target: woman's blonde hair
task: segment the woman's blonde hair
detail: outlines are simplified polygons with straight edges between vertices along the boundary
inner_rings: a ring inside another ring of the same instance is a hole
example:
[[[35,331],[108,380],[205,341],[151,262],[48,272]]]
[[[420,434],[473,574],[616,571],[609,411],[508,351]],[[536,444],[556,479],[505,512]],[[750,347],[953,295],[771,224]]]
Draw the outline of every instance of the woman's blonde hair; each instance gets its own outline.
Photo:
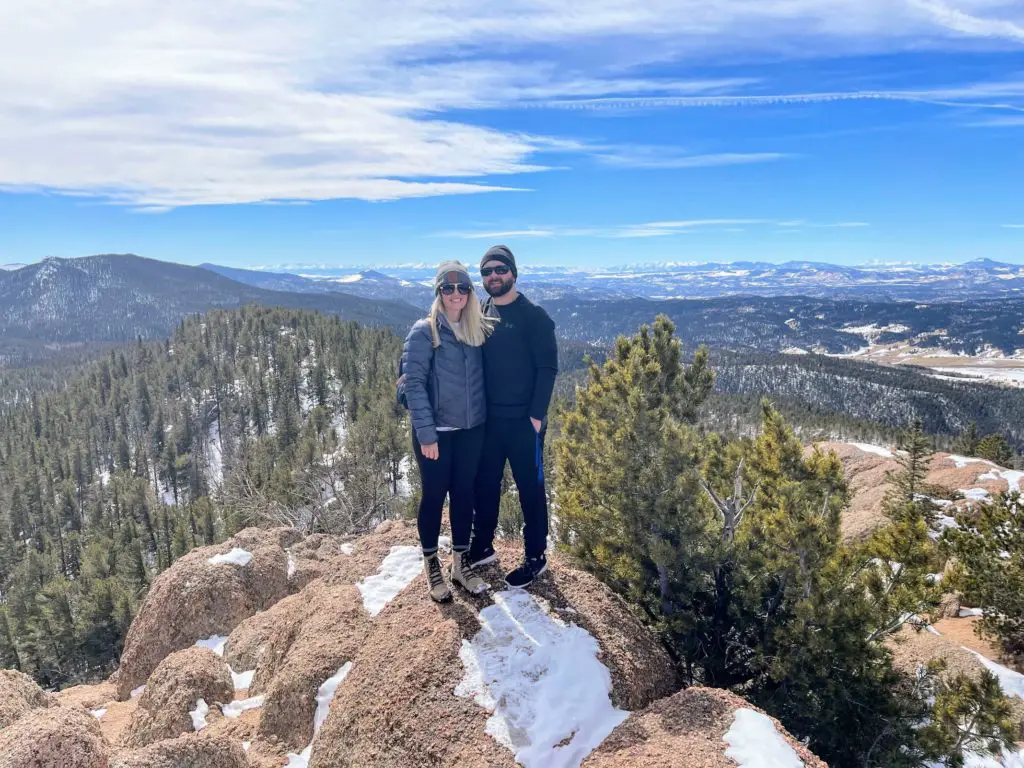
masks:
[[[467,297],[467,302],[461,313],[460,320],[452,329],[459,341],[470,346],[477,347],[481,346],[492,331],[494,320],[484,315],[474,289]],[[440,338],[438,328],[438,316],[445,313],[442,296],[438,293],[428,313],[434,348],[440,346]]]

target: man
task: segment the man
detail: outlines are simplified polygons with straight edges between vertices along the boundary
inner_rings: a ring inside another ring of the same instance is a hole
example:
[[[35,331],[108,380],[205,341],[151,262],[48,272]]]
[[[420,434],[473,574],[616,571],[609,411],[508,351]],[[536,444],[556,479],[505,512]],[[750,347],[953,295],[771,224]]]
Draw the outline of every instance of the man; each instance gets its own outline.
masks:
[[[554,323],[542,308],[532,303],[515,288],[518,274],[514,255],[505,245],[499,245],[487,250],[480,264],[482,283],[489,296],[484,308],[486,314],[495,319],[494,330],[483,346],[484,370],[487,399],[487,418],[483,448],[477,475],[475,512],[470,557],[473,567],[490,563],[496,559],[493,543],[498,517],[505,462],[509,462],[517,488],[524,521],[525,558],[521,566],[507,575],[506,582],[510,587],[526,587],[547,568],[545,553],[548,533],[548,514],[543,472],[543,445],[548,410],[557,372],[557,352]]]

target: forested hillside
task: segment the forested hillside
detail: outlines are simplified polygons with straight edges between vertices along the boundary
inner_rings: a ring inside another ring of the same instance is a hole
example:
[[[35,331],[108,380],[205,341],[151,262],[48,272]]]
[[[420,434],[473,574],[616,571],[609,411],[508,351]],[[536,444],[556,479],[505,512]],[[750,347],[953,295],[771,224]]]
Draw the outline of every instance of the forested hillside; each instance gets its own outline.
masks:
[[[795,356],[750,353],[746,354],[715,350],[712,359],[716,375],[715,392],[721,395],[761,396],[803,404],[810,421],[816,413],[833,423],[854,420],[867,420],[892,429],[903,429],[919,419],[927,432],[953,437],[964,431],[972,422],[985,434],[999,433],[1019,451],[1024,450],[1024,389],[938,379],[912,367],[878,365],[817,355]],[[806,422],[794,413],[796,424]]]
[[[929,304],[901,301],[871,301],[800,296],[737,296],[709,299],[682,299],[674,300],[624,299],[613,302],[567,298],[554,300],[545,304],[565,338],[609,343],[619,334],[630,334],[644,323],[651,323],[657,314],[666,314],[678,326],[680,337],[691,343],[705,343],[714,348],[738,350],[781,351],[791,348],[834,354],[850,353],[867,346],[869,337],[876,344],[903,342],[927,352],[936,350],[973,355],[988,351],[1011,356],[1024,344],[1024,299],[978,300]]]
[[[405,480],[400,462],[407,442],[393,411],[393,377],[400,342],[390,330],[365,328],[327,315],[261,308],[247,308],[184,320],[167,342],[138,343],[113,350],[68,380],[67,387],[17,403],[0,403],[0,666],[20,668],[50,686],[107,673],[118,657],[125,630],[151,579],[192,547],[220,540],[245,524],[289,523],[305,527],[355,529],[393,513]]]

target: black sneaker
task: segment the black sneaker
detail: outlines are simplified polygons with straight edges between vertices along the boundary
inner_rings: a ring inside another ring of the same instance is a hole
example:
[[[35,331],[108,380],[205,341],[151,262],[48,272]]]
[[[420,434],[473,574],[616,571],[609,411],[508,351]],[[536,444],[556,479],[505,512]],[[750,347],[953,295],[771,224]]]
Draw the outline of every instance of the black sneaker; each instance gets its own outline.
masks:
[[[534,558],[525,558],[521,566],[508,574],[505,579],[507,585],[511,588],[524,588],[531,584],[535,579],[547,570],[546,556],[542,555]]]
[[[470,551],[470,563],[472,568],[476,568],[491,564],[497,560],[497,555],[492,545],[475,549],[471,546]]]

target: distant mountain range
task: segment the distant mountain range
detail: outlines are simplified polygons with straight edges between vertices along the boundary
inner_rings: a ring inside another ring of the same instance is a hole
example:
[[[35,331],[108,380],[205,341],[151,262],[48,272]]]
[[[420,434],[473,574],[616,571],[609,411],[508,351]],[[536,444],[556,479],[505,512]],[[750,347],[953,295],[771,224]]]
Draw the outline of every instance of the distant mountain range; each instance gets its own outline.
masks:
[[[1024,296],[1015,285],[1024,283],[1024,268],[981,259],[964,265],[866,269],[804,262],[784,264],[663,265],[630,272],[523,270],[523,291],[546,306],[565,341],[604,345],[664,312],[678,324],[680,336],[689,344],[705,343],[717,349],[850,355],[885,351],[891,345],[914,354],[963,355],[1024,359]],[[0,274],[0,353],[18,342],[39,341],[63,343],[131,340],[164,336],[184,315],[249,303],[324,311],[365,323],[388,325],[403,333],[431,301],[433,270],[424,266],[405,268],[397,276],[374,270],[341,274],[289,274],[206,265],[191,267],[128,255],[107,255],[73,259],[50,259]],[[666,281],[707,291],[752,284],[765,294],[726,295],[695,299],[662,299]],[[900,296],[878,297],[883,291],[908,291],[915,285],[918,293],[949,293],[940,300],[901,300]]]
[[[734,295],[780,296],[785,295],[850,298],[880,301],[902,300],[925,301],[1007,297],[1024,297],[1024,266],[979,259],[962,264],[909,264],[852,267],[818,262],[798,261],[776,264],[760,262],[707,263],[695,264],[665,263],[616,268],[531,267],[524,258],[519,279],[524,292],[541,301],[570,297],[599,300],[631,298],[709,298]],[[429,265],[382,267],[369,271],[314,269],[300,275],[238,269],[204,263],[203,267],[256,287],[311,292],[338,290],[370,298],[388,298],[426,306],[432,297],[428,287],[435,270]]]
[[[409,304],[379,299],[371,300],[336,291],[312,293],[265,289],[247,285],[205,269],[127,255],[102,255],[72,259],[49,258],[39,263],[0,273],[0,352],[34,340],[52,342],[119,341],[166,336],[183,317],[217,308],[232,308],[251,303],[301,309],[317,310],[366,324],[387,325],[403,331],[423,313]]]
[[[431,288],[421,283],[390,276],[374,270],[369,270],[337,276],[310,277],[291,274],[227,267],[204,262],[200,267],[244,284],[268,290],[313,293],[323,293],[340,292],[369,299],[402,301],[416,306],[427,307],[434,297]],[[428,278],[433,279],[433,271]]]

